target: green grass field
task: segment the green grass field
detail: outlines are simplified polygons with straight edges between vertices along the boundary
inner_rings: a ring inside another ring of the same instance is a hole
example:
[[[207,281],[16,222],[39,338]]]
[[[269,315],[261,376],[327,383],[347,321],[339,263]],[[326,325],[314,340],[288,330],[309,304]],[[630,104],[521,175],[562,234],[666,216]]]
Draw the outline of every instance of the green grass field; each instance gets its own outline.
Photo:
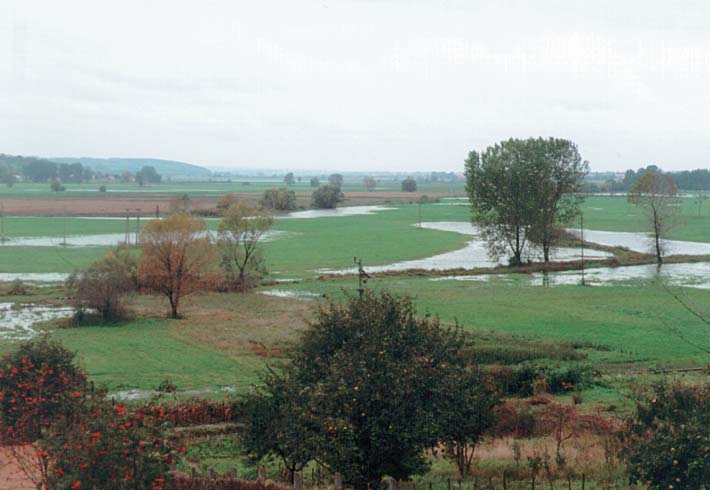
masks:
[[[647,283],[624,286],[582,286],[526,287],[497,282],[449,281],[432,281],[425,277],[385,277],[372,280],[367,286],[374,290],[385,290],[413,297],[420,313],[431,313],[450,323],[458,322],[464,329],[474,332],[494,332],[519,335],[533,339],[582,340],[611,347],[611,351],[602,351],[591,353],[594,361],[609,367],[625,367],[633,364],[648,367],[667,365],[675,367],[710,364],[710,356],[682,339],[674,330],[693,343],[710,349],[710,327],[688,313],[664,288]],[[354,294],[357,285],[355,277],[342,280],[316,281],[279,285],[280,290],[304,290],[326,295],[339,301],[346,294]],[[680,293],[698,305],[707,304],[707,291],[688,289]]]
[[[464,245],[468,238],[459,234],[429,230],[419,230],[414,226],[419,218],[419,205],[396,205],[397,209],[364,216],[289,220],[283,219],[276,220],[274,230],[291,233],[288,237],[265,244],[264,249],[269,269],[291,277],[308,276],[311,269],[349,267],[354,256],[363,258],[368,265],[375,265],[420,258],[455,249]],[[108,247],[15,247],[10,240],[0,247],[0,272],[70,272],[84,267],[107,251]],[[64,234],[79,235],[113,233],[124,234],[125,222],[120,219],[89,219],[73,217],[6,217],[3,222],[6,237],[52,237],[59,242]],[[585,226],[589,229],[617,231],[643,231],[645,227],[642,213],[623,198],[611,197],[588,197],[584,204]],[[677,223],[671,234],[672,238],[696,241],[710,241],[710,205],[699,209],[692,199],[685,199]],[[429,204],[421,206],[422,221],[469,221],[469,207]],[[217,219],[210,219],[207,227],[216,229]],[[136,226],[132,220],[131,231]]]

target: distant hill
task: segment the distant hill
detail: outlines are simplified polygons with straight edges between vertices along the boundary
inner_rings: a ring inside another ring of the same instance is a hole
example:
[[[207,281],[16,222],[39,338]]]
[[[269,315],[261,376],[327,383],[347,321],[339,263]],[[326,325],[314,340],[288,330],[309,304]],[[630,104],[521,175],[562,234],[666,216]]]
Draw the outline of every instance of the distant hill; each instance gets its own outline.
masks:
[[[49,158],[49,160],[59,163],[79,163],[92,169],[96,172],[113,175],[125,172],[137,172],[144,166],[153,166],[159,174],[168,177],[202,177],[206,178],[211,176],[211,171],[206,168],[197,165],[176,161],[146,158],[117,158],[61,157],[59,158]]]

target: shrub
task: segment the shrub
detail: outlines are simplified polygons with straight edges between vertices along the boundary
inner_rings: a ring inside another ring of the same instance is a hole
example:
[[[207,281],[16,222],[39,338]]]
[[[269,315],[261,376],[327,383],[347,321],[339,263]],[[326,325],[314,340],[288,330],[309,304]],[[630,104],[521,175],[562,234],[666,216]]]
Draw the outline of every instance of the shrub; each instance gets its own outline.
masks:
[[[49,428],[39,446],[51,469],[47,476],[47,488],[83,488],[153,490],[162,490],[168,478],[168,471],[178,451],[172,450],[168,447],[161,432],[163,414],[159,408],[132,411],[121,405],[113,406],[105,400],[103,392],[87,392],[77,398],[71,415],[58,420]]]
[[[292,210],[296,209],[296,199],[295,192],[284,188],[277,189],[273,187],[272,189],[266,190],[261,201],[262,206],[266,208],[278,210]]]
[[[310,180],[310,186],[316,188],[320,186],[320,182],[318,178],[319,177],[312,177]]]
[[[660,383],[653,387],[652,392],[638,401],[635,414],[628,420],[624,436],[624,454],[627,461],[631,480],[638,482],[646,482],[650,489],[656,490],[705,488],[709,480],[710,466],[710,384],[698,387],[675,384]]]
[[[75,278],[76,296],[76,303],[79,310],[92,309],[98,311],[103,321],[112,321],[122,318],[125,314],[124,300],[127,294],[136,289],[137,285],[136,273],[137,269],[137,261],[134,256],[124,251],[116,250],[93,262],[88,269],[82,272]]]
[[[492,370],[494,377],[504,393],[508,395],[519,396],[530,396],[536,393],[535,386],[539,388],[544,385],[549,393],[566,393],[588,385],[593,381],[594,372],[589,365],[579,364],[560,366],[543,365],[539,366],[528,363],[511,368],[497,368]]]
[[[13,352],[0,359],[0,437],[5,442],[13,443],[32,442],[40,438],[43,430],[57,418],[68,411],[68,401],[71,394],[83,387],[86,381],[85,373],[74,365],[75,354],[67,350],[57,343],[42,337],[22,344]]]
[[[314,208],[323,209],[334,209],[343,199],[343,193],[341,192],[339,187],[332,185],[324,185],[312,193],[312,203]]]
[[[403,192],[415,192],[417,189],[417,184],[416,180],[410,177],[405,178],[401,183],[401,188]]]
[[[60,181],[56,180],[54,180],[50,185],[50,189],[54,192],[61,192],[66,190],[66,188],[62,185]]]
[[[106,185],[101,185],[99,188],[99,192],[103,193],[107,192],[107,188]]]
[[[222,196],[221,196],[216,206],[217,210],[220,212],[224,212],[239,201],[238,195],[234,193],[228,193]]]

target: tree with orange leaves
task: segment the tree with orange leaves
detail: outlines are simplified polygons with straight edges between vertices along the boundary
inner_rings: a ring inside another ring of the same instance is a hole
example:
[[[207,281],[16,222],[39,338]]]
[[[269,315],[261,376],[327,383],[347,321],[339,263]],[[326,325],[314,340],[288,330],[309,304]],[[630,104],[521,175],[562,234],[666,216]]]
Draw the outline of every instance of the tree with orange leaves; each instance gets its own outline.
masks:
[[[141,233],[142,254],[139,266],[139,281],[142,287],[165,295],[169,299],[171,310],[169,315],[173,318],[178,318],[180,301],[182,297],[204,288],[208,278],[208,273],[214,258],[214,248],[207,233],[204,221],[184,213],[179,213],[162,220],[155,220],[148,223]]]

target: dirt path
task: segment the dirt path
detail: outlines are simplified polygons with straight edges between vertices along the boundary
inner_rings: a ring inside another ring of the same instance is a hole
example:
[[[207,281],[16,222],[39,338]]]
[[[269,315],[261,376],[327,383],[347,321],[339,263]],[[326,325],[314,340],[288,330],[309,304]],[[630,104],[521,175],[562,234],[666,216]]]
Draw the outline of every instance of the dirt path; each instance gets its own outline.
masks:
[[[0,489],[5,490],[34,490],[35,488],[34,484],[26,477],[12,456],[10,451],[6,448],[0,447]]]

